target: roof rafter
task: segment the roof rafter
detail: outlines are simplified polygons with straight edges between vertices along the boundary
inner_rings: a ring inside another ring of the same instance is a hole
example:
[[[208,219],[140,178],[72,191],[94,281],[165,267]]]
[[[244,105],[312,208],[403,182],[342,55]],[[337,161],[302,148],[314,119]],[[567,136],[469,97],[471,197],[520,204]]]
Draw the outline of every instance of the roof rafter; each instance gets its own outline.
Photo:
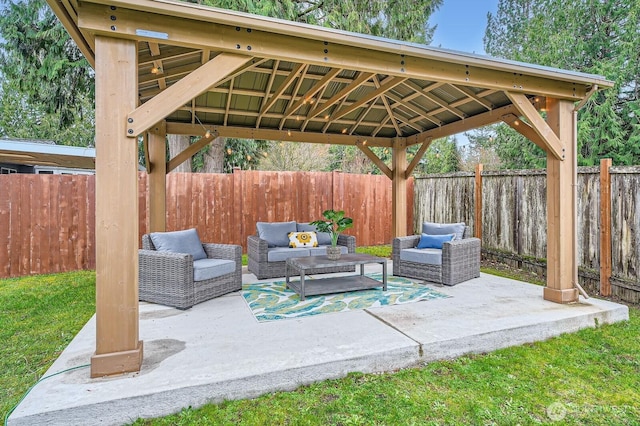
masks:
[[[223,53],[219,55],[157,95],[128,114],[127,121],[127,136],[134,138],[167,116],[188,101],[194,98],[216,82],[251,59],[250,56]]]

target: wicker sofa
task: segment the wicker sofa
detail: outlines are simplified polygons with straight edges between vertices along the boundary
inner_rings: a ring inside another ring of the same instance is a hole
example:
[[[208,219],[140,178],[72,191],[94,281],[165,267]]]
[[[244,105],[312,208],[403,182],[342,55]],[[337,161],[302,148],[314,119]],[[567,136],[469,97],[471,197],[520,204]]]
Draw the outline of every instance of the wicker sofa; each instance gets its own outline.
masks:
[[[421,279],[427,281],[451,286],[480,276],[480,265],[481,247],[479,238],[471,238],[470,228],[461,223],[455,224],[437,224],[426,222],[423,226],[423,234],[444,235],[457,228],[455,240],[442,243],[442,249],[432,248],[421,249],[417,248],[421,235],[394,238],[392,246],[393,275]],[[448,225],[457,225],[457,227],[452,227]]]
[[[317,233],[319,246],[311,248],[289,248],[288,232],[304,232],[315,231],[315,227],[307,223],[298,223],[294,221],[288,222],[257,222],[256,227],[256,235],[247,236],[248,270],[259,279],[275,278],[285,276],[286,259],[293,257],[317,256],[326,254],[326,246],[330,244],[329,237],[323,233]],[[338,238],[338,246],[341,247],[343,253],[355,253],[356,239],[352,236],[341,234]],[[343,272],[355,272],[355,266],[347,266],[345,267],[319,268],[310,270],[311,274]],[[278,232],[274,238],[274,232]]]
[[[242,247],[238,245],[200,243],[205,257],[194,262],[194,255],[190,253],[181,253],[158,250],[149,234],[145,234],[142,238],[142,248],[139,252],[139,300],[155,303],[182,309],[188,309],[194,305],[231,292],[241,290],[242,284]]]

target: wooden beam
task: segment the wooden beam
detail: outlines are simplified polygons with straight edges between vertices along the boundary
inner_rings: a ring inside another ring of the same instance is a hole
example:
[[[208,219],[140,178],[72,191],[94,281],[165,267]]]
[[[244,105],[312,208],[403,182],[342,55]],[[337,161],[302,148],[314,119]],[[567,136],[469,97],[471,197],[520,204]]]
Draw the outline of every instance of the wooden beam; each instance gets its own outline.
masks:
[[[405,78],[389,77],[380,84],[378,88],[360,97],[350,105],[339,110],[332,114],[332,119],[338,119],[350,113],[366,104],[370,101],[380,96],[405,81]]]
[[[143,152],[145,164],[145,167],[148,173],[151,171],[151,163],[149,157],[149,140],[148,135],[146,132],[143,136],[142,145],[143,143]]]
[[[219,136],[217,133],[211,132],[209,137],[205,136],[201,137],[198,141],[190,145],[177,155],[168,162],[166,170],[167,173],[173,170],[185,161],[194,155],[207,145],[212,142],[215,138]],[[175,134],[173,133],[167,132],[170,134]]]
[[[386,98],[382,95],[381,99],[389,117],[396,131],[396,135],[401,138],[402,132],[398,125],[397,120]],[[380,83],[377,76],[373,76],[373,81],[377,89],[380,89]]]
[[[270,97],[266,98],[265,97],[266,101],[261,108],[259,117],[258,121],[258,125],[262,117],[271,107],[278,99],[281,94],[287,89],[295,78],[298,77],[299,73],[303,70],[304,64],[296,64],[293,68],[290,73],[285,80],[281,83],[279,87]],[[266,96],[269,96],[268,92]]]
[[[533,129],[538,135],[545,146],[545,152],[551,153],[555,158],[561,160],[564,158],[563,151],[563,145],[558,137],[541,116],[525,95],[519,93],[507,92],[504,93],[511,100],[513,104],[528,121]]]
[[[370,148],[363,143],[356,143],[356,146],[376,165],[389,179],[393,179],[393,175],[391,170]]]
[[[407,232],[407,186],[406,171],[407,165],[406,150],[406,146],[404,138],[394,138],[393,153],[392,203],[392,207],[393,237],[397,237],[406,236]]]
[[[205,125],[204,127],[213,133],[217,133],[219,136],[250,139],[261,139],[279,141],[301,142],[344,145],[356,145],[357,142],[363,140],[363,136],[354,136],[346,134],[316,133],[308,133],[290,130],[257,129],[253,128],[226,126],[211,126]],[[167,122],[167,134],[201,135],[203,131],[201,126],[187,123],[177,123]],[[392,139],[379,137],[367,137],[367,146],[392,147]]]
[[[319,100],[316,107],[311,111],[307,115],[304,119],[309,120],[315,117],[325,111],[355,90],[360,87],[360,85],[370,79],[375,74],[367,73],[360,73],[360,75],[326,102],[322,103]]]
[[[431,144],[433,140],[429,139],[422,143],[422,145],[415,155],[408,167],[405,173],[405,179],[409,179],[415,168],[424,155]]]
[[[474,100],[478,103],[485,107],[489,111],[493,109],[494,105],[490,102],[477,94],[467,87],[460,85],[452,85],[450,86],[458,90],[468,97]]]
[[[285,119],[290,116],[295,112],[303,105],[307,103],[316,93],[322,89],[342,71],[342,69],[337,68],[331,70],[319,81],[294,103],[289,107],[287,109],[284,114],[283,119]],[[292,102],[294,99],[292,97]]]
[[[475,170],[475,185],[474,190],[475,198],[474,219],[474,236],[482,241],[483,215],[483,207],[482,209],[483,198],[482,200],[483,194],[482,179],[483,165],[481,164],[477,164]]]
[[[548,152],[547,157],[547,285],[544,289],[543,295],[544,299],[560,303],[571,303],[578,301],[578,291],[576,287],[577,269],[577,252],[576,225],[577,217],[576,198],[577,164],[577,145],[576,136],[573,124],[573,102],[564,100],[547,99],[548,110],[547,119],[550,127],[566,148],[564,162]]]
[[[91,360],[91,377],[97,377],[135,371],[139,371],[142,361],[143,345],[139,338],[138,263],[138,219],[139,215],[138,184],[138,147],[126,135],[126,115],[137,103],[137,42],[97,36],[96,41],[96,216],[95,224],[96,256],[96,351]]]
[[[502,121],[503,116],[507,114],[516,114],[518,111],[514,105],[508,105],[479,115],[473,116],[463,120],[453,122],[434,129],[428,130],[422,133],[407,137],[407,145],[410,146],[416,144],[421,143],[430,138],[435,139],[441,138],[470,130],[497,122]]]
[[[600,163],[600,264],[600,295],[605,296],[611,296],[611,288],[610,279],[612,272],[612,254],[611,231],[611,180],[610,169],[612,165],[612,159],[602,159]]]
[[[552,71],[513,64],[506,64],[494,61],[410,46],[392,41],[375,40],[368,38],[327,32],[323,29],[305,28],[302,36],[300,27],[287,23],[262,22],[256,18],[235,16],[229,20],[219,11],[198,8],[193,5],[146,1],[133,4],[120,1],[116,15],[119,24],[113,30],[108,6],[86,3],[80,8],[78,26],[94,34],[102,34],[145,41],[152,39],[156,34],[176,45],[230,52],[250,51],[252,55],[312,65],[354,69],[373,73],[503,90],[517,90],[521,92],[578,100],[585,96],[587,89],[596,83],[603,87],[611,87],[612,82],[597,78],[584,76],[568,76],[561,80]],[[140,23],[144,23],[145,34],[140,34]],[[235,30],[237,28],[252,28],[251,32]],[[131,7],[145,10],[132,10]]]
[[[542,139],[532,126],[526,122],[522,121],[519,117],[514,114],[507,114],[502,117],[502,121],[509,125],[513,129],[525,137],[546,152],[547,148],[546,142]]]
[[[446,102],[427,90],[422,88],[418,85],[411,81],[407,81],[406,85],[415,91],[420,93],[429,100],[462,119],[466,118],[467,116],[465,113],[454,107],[452,107]]]
[[[149,196],[149,232],[162,232],[166,231],[166,160],[166,124],[164,121],[152,127],[148,133],[149,147],[149,160],[152,166],[148,172],[149,176],[148,183],[149,188],[148,192]]]
[[[132,139],[143,132],[195,97],[239,67],[249,61],[251,57],[242,55],[223,53],[197,69],[128,114],[126,135]]]

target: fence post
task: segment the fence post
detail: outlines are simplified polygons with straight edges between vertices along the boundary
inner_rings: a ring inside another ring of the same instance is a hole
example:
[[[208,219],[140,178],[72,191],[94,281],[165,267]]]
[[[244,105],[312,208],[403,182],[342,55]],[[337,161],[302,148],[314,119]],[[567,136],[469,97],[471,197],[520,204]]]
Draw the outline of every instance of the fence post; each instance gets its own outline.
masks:
[[[245,221],[245,216],[243,208],[245,194],[243,190],[243,172],[240,167],[233,167],[231,176],[232,182],[231,184],[233,193],[233,202],[231,203],[230,214],[235,228],[228,230],[234,235],[232,240],[234,244],[238,244],[242,246],[245,253],[247,249],[247,236],[254,234],[255,230],[251,228],[247,229]]]
[[[611,227],[611,183],[610,168],[612,165],[612,159],[601,159],[600,166],[600,295],[605,296],[610,296],[611,292],[610,279],[612,270]]]
[[[482,241],[482,186],[482,178],[483,164],[477,164],[475,170],[475,205],[474,228],[474,235]]]

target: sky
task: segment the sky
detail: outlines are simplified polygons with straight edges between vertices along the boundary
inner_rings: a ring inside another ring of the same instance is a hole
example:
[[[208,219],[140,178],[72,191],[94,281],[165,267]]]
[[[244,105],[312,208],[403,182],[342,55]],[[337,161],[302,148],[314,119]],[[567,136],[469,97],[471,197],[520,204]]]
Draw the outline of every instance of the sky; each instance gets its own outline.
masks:
[[[438,24],[431,46],[472,53],[484,54],[483,41],[488,12],[496,13],[498,0],[444,0],[439,10],[430,17],[429,25]]]
[[[484,54],[483,39],[487,21],[487,12],[496,13],[498,0],[443,0],[443,4],[438,11],[430,16],[429,26],[437,25],[431,45],[437,47],[471,53]],[[468,138],[462,134],[455,135],[458,146],[462,147],[468,145]]]

